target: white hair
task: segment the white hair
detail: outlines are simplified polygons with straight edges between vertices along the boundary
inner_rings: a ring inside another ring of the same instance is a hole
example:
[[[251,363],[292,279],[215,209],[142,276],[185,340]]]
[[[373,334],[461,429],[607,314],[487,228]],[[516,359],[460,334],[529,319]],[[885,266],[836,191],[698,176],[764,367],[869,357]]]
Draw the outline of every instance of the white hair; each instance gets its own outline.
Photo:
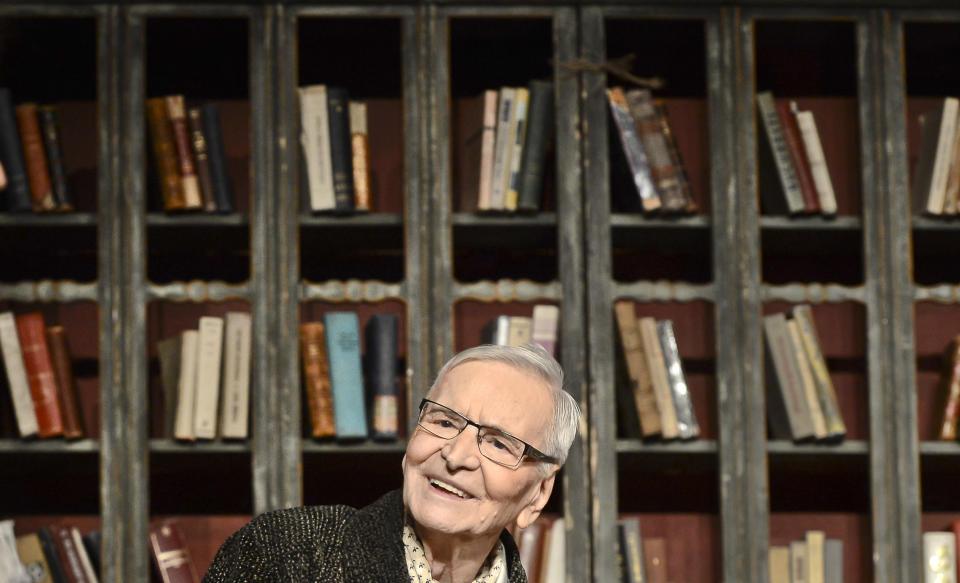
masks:
[[[549,388],[554,406],[554,416],[547,432],[543,453],[557,459],[559,465],[563,465],[567,457],[569,449],[577,435],[581,410],[576,400],[563,388],[564,374],[560,365],[553,356],[537,343],[528,343],[521,346],[481,345],[461,351],[446,362],[437,375],[427,394],[428,399],[434,394],[445,375],[454,368],[467,362],[500,362],[522,371],[527,372],[544,381]],[[543,470],[548,469],[548,464],[543,464]]]

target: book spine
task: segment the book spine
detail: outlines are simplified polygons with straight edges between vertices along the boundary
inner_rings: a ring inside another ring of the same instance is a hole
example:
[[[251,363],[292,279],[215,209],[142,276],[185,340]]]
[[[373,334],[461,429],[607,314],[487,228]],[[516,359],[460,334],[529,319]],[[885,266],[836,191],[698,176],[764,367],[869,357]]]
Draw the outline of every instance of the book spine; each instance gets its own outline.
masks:
[[[676,409],[674,405],[663,354],[655,320],[651,317],[640,317],[638,321],[645,354],[652,381],[653,390],[656,401],[661,423],[661,436],[665,439],[674,439],[680,436]]]
[[[623,354],[630,382],[633,405],[635,407],[642,434],[648,437],[660,434],[662,430],[656,396],[654,392],[650,370],[647,362],[640,330],[633,302],[628,300],[621,300],[614,303],[615,314],[619,332]]]
[[[700,428],[696,418],[684,373],[672,321],[668,320],[663,320],[656,323],[674,406],[676,410],[678,431],[678,436],[682,439],[692,439],[698,437],[700,433]]]
[[[533,309],[532,341],[542,346],[551,355],[556,356],[556,349],[558,333],[559,317],[559,307],[546,304],[536,304]]]
[[[529,86],[530,97],[526,135],[520,167],[517,210],[524,212],[535,212],[540,209],[548,143],[551,137],[554,123],[554,99],[552,82],[535,80]]]
[[[38,434],[38,423],[32,399],[30,387],[24,363],[22,351],[13,314],[12,312],[2,312],[0,316],[0,349],[2,353],[5,370],[11,393],[11,398],[19,431],[21,437],[28,437]]]
[[[692,194],[688,176],[683,159],[670,126],[668,111],[663,102],[654,102],[658,123],[668,149],[672,165],[675,171],[679,190],[683,194],[686,205],[685,209],[686,213],[694,213],[699,210],[698,205]]]
[[[516,118],[513,125],[513,138],[510,155],[509,175],[505,192],[504,209],[510,211],[516,211],[518,206],[520,174],[520,167],[523,149],[524,149],[527,130],[527,122],[529,107],[529,90],[525,88],[516,88],[516,103],[515,110]]]
[[[399,324],[397,314],[379,313],[371,316],[365,330],[366,350],[366,357],[369,364],[367,377],[368,391],[372,398],[372,431],[371,436],[375,439],[396,439],[399,428],[399,395],[397,375],[397,364]]]
[[[180,374],[178,384],[178,393],[174,437],[183,440],[196,440],[194,420],[195,416],[198,351],[198,330],[187,330],[182,333],[180,363]]]
[[[56,105],[38,106],[37,113],[42,135],[54,200],[57,212],[72,212],[75,208],[68,187],[66,177],[66,171],[60,136],[59,109]]]
[[[957,124],[958,107],[960,100],[953,97],[948,97],[943,100],[942,113],[940,119],[939,130],[930,182],[926,211],[931,214],[938,215],[943,213],[946,188],[950,167],[953,163],[952,150]]]
[[[659,210],[663,204],[655,185],[648,160],[632,117],[631,117],[623,90],[619,86],[607,89],[608,102],[633,179],[636,188],[641,201],[642,207],[645,212]]]
[[[220,119],[219,106],[213,103],[207,103],[200,106],[201,112],[203,134],[206,140],[207,151],[210,170],[210,176],[217,212],[223,214],[233,213],[235,209],[234,200],[235,199],[233,185],[228,173],[226,155]]]
[[[91,583],[85,572],[79,553],[81,551],[76,546],[71,532],[69,528],[58,525],[50,525],[50,530],[52,534],[68,580],[72,583]]]
[[[185,101],[183,95],[171,95],[164,98],[165,103],[174,139],[174,149],[178,163],[185,206],[189,209],[199,209],[203,207],[203,202],[190,144],[190,135],[186,119]]]
[[[367,437],[367,426],[363,390],[362,367],[361,363],[358,319],[356,312],[326,312],[324,315],[325,337],[331,382],[337,439],[363,439]]]
[[[312,438],[336,437],[336,429],[334,418],[333,402],[325,342],[324,326],[322,322],[307,322],[300,325],[300,345],[304,384],[307,397],[307,405],[311,424]]]
[[[84,574],[87,580],[91,583],[98,583],[99,579],[88,552],[85,546],[79,529],[72,526],[69,530]]]
[[[328,211],[336,208],[331,155],[328,98],[328,91],[326,85],[313,85],[299,88],[301,119],[301,141],[308,178],[308,188],[311,211],[316,212]]]
[[[194,430],[197,439],[212,439],[216,437],[220,382],[224,322],[223,318],[212,316],[204,316],[199,319],[198,332],[195,409],[194,414]]]
[[[354,193],[354,210],[361,212],[369,212],[371,208],[371,189],[369,139],[367,125],[367,103],[358,101],[349,101],[349,112]]]
[[[789,546],[790,550],[791,583],[809,583],[808,578],[808,568],[809,564],[808,559],[807,545],[805,540],[803,541],[792,541]]]
[[[785,316],[781,313],[764,316],[764,330],[767,343],[767,355],[770,360],[772,370],[768,371],[766,382],[768,389],[767,394],[768,402],[773,405],[778,401],[782,404],[789,427],[790,437],[794,440],[801,440],[813,436],[812,420],[803,393],[802,382],[799,376]],[[775,421],[774,409],[771,413],[771,427],[776,430]]]
[[[221,421],[220,432],[222,437],[228,439],[245,439],[248,435],[248,420],[250,383],[251,317],[249,313],[241,312],[229,312],[225,315],[223,383],[223,402],[221,408]]]
[[[922,534],[924,573],[924,583],[957,583],[956,538],[953,532],[926,532]]]
[[[215,212],[217,208],[212,181],[207,142],[203,129],[201,109],[197,107],[190,107],[187,112],[187,123],[190,135],[190,141],[195,162],[197,176],[201,193],[203,210],[207,212]]]
[[[176,415],[178,403],[178,390],[181,362],[180,358],[182,339],[181,335],[175,336],[158,342],[157,349],[160,367],[164,407],[164,422],[163,435],[168,438],[172,438],[175,433]]]
[[[645,583],[646,579],[640,522],[637,517],[623,517],[618,520],[618,524],[622,529],[622,552],[625,559],[624,580],[630,583]]]
[[[15,319],[19,335],[23,358],[38,423],[38,434],[41,438],[62,435],[64,430],[62,413],[50,355],[46,342],[43,316],[39,313],[31,313],[18,316]]]
[[[771,92],[763,92],[758,94],[756,98],[758,111],[761,119],[764,133],[766,135],[779,179],[780,187],[783,191],[788,213],[793,214],[804,212],[805,208],[803,196],[799,186],[797,174],[792,162],[773,96]]]
[[[839,539],[826,539],[824,546],[824,579],[825,583],[843,583],[843,540]]]
[[[151,526],[149,530],[150,548],[153,561],[163,583],[196,583],[200,580],[194,563],[182,534],[176,522],[168,520]]]
[[[506,188],[509,177],[510,148],[512,147],[512,136],[511,129],[515,116],[514,110],[516,105],[516,88],[510,87],[502,87],[499,92],[499,101],[497,113],[497,123],[493,167],[491,178],[491,192],[489,210],[503,210],[505,206]]]
[[[770,546],[768,554],[769,566],[769,579],[770,583],[791,583],[790,578],[790,554],[789,547],[785,546]]]
[[[662,537],[650,537],[642,540],[645,574],[647,578],[647,583],[667,583],[667,556],[666,539]]]
[[[82,438],[84,434],[69,351],[63,326],[52,326],[47,328],[46,335],[62,409],[64,429],[63,433],[66,439],[75,439]]]
[[[805,540],[807,544],[808,578],[808,583],[824,583],[824,556],[825,532],[818,530],[810,530],[805,532]]]
[[[807,159],[818,197],[821,211],[824,215],[832,216],[837,213],[837,201],[831,178],[813,112],[809,111],[795,111],[794,115],[799,129]]]
[[[173,132],[164,97],[146,99],[146,110],[157,176],[159,177],[165,211],[177,211],[187,209],[180,175]]]
[[[824,415],[820,405],[817,390],[800,334],[796,320],[787,319],[787,329],[789,336],[789,343],[793,353],[793,361],[795,362],[801,384],[802,394],[809,412],[813,430],[813,434],[816,439],[823,439],[829,436]]]
[[[74,583],[68,577],[61,557],[57,547],[56,539],[49,526],[43,526],[38,529],[36,533],[39,539],[43,555],[49,568],[52,583]]]
[[[351,160],[349,117],[349,101],[346,89],[338,87],[327,87],[329,126],[330,152],[335,204],[335,210],[339,212],[348,212],[354,209],[354,193],[353,172]]]
[[[945,188],[943,211],[943,215],[957,215],[960,203],[960,163],[957,162],[960,160],[960,119],[958,119],[951,149],[949,170]]]
[[[507,345],[512,346],[521,346],[529,342],[532,337],[532,318],[524,316],[509,316],[509,323]]]
[[[499,94],[498,90],[486,90],[483,95],[483,127],[482,131],[479,180],[477,210],[483,211],[492,209],[492,201],[493,179],[495,160],[496,135],[498,120],[497,114],[498,112]]]
[[[797,121],[791,110],[790,103],[785,101],[779,101],[775,105],[789,156],[797,177],[797,182],[803,199],[804,211],[808,213],[816,213],[820,211],[819,199],[809,163],[803,145]]]
[[[676,171],[670,157],[670,153],[660,126],[650,91],[646,89],[637,89],[626,92],[625,97],[643,147],[647,156],[651,174],[661,198],[663,211],[677,213],[686,211],[687,201],[680,187]]]
[[[8,88],[0,88],[0,158],[3,164],[7,179],[6,194],[3,198],[7,199],[5,210],[9,212],[29,212],[33,210],[33,204],[29,186],[26,167],[23,156],[11,93]]]
[[[23,154],[25,161],[34,212],[50,212],[56,210],[57,205],[54,199],[46,157],[43,146],[43,139],[37,114],[37,106],[33,103],[26,103],[16,106],[15,111],[19,128]]]
[[[943,381],[947,395],[940,427],[938,434],[939,439],[945,441],[955,441],[958,437],[958,416],[960,416],[960,335],[957,335],[948,347],[944,370]]]
[[[833,384],[823,355],[813,319],[812,310],[809,305],[797,305],[791,311],[791,316],[797,323],[801,341],[817,388],[818,400],[825,420],[828,437],[833,438],[842,438],[846,432],[846,428],[842,418]]]

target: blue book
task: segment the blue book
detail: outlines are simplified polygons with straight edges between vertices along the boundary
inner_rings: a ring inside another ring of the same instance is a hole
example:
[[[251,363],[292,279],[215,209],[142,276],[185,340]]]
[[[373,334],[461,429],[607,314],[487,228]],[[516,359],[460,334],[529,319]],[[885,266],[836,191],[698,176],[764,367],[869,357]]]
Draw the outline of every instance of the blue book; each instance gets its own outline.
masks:
[[[328,312],[324,314],[325,337],[333,402],[336,435],[338,439],[366,439],[368,434],[363,381],[358,318],[356,312]]]

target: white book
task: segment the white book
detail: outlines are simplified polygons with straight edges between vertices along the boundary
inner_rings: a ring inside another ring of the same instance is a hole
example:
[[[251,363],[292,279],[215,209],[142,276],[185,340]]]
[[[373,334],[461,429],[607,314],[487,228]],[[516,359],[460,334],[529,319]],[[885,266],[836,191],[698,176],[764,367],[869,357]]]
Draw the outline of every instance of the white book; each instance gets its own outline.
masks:
[[[511,211],[517,210],[519,194],[520,165],[525,141],[529,104],[529,89],[521,87],[516,89],[515,104],[515,117],[510,129],[513,135],[513,143],[511,148],[509,170],[507,177],[506,191],[503,209]]]
[[[546,569],[541,580],[545,583],[566,583],[565,526],[565,522],[562,517],[556,519],[551,526],[549,541],[549,547],[544,558],[545,564],[543,568]]]
[[[790,550],[791,583],[809,583],[808,574],[808,552],[806,541],[792,541],[789,546]]]
[[[0,581],[7,583],[30,583],[35,580],[20,561],[14,531],[14,522],[11,518],[0,522]]]
[[[913,194],[918,209],[929,214],[938,215],[942,214],[944,206],[947,179],[949,174],[954,133],[957,126],[957,115],[960,102],[956,97],[945,97],[940,107],[924,118],[924,135],[913,176]]]
[[[311,211],[325,211],[334,209],[336,205],[334,194],[333,176],[329,130],[329,116],[327,98],[327,89],[325,85],[312,85],[299,88],[301,127],[300,139],[307,173],[309,196]]]
[[[826,215],[835,215],[837,211],[837,204],[836,197],[815,119],[813,111],[796,111],[794,103],[791,103],[801,136],[801,140],[808,160],[822,213]]]
[[[228,312],[225,317],[224,345],[223,388],[220,433],[222,437],[230,439],[245,439],[248,435],[248,422],[250,375],[251,327],[251,314],[244,312]]]
[[[9,312],[0,313],[0,348],[2,354],[18,428],[21,438],[37,434],[38,430],[38,425],[23,359],[21,347],[13,313]]]
[[[557,306],[546,304],[538,304],[534,306],[532,315],[533,323],[532,340],[542,346],[552,355],[556,356],[556,347],[558,335],[559,309]]]
[[[923,534],[924,583],[957,583],[956,548],[956,540],[953,532],[927,532]]]
[[[99,579],[94,569],[86,548],[83,542],[81,534],[78,527],[70,527],[70,533],[76,547],[82,569],[88,581],[92,583],[98,583]]]
[[[174,435],[176,439],[195,440],[194,417],[196,394],[197,351],[198,335],[198,330],[187,330],[182,333],[180,367],[180,374],[178,384],[177,408],[174,429]]]
[[[508,87],[502,87],[499,93],[499,103],[497,113],[497,125],[494,152],[493,170],[491,180],[490,210],[503,210],[504,208],[507,182],[509,178],[509,166],[512,143],[511,125],[515,119],[514,105],[515,105],[516,88]]]
[[[199,319],[197,350],[196,385],[194,420],[194,430],[197,439],[212,439],[216,437],[223,337],[223,318],[212,316],[204,316]]]
[[[825,535],[824,531],[814,530],[805,532],[805,539],[807,546],[807,573],[808,583],[824,583],[825,570],[824,566],[825,550]]]
[[[524,316],[510,316],[509,321],[507,345],[512,346],[521,346],[531,341],[532,335],[532,318]]]

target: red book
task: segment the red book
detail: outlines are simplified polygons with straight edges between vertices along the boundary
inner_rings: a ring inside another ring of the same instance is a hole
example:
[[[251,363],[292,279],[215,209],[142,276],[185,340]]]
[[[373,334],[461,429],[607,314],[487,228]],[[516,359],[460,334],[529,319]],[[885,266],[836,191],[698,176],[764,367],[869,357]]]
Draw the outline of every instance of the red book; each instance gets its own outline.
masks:
[[[810,213],[820,212],[819,198],[796,118],[792,113],[789,101],[777,101],[776,106],[777,114],[780,119],[791,160],[795,169],[804,204],[805,212]]]
[[[69,350],[63,326],[51,326],[46,331],[48,344],[55,375],[61,407],[64,425],[64,436],[68,439],[77,439],[82,438],[84,434]]]
[[[38,424],[38,434],[40,438],[62,435],[64,431],[63,418],[51,358],[46,340],[46,330],[42,314],[38,312],[16,316],[16,323],[24,359],[24,363]]]
[[[200,580],[184,539],[175,521],[167,520],[151,526],[149,534],[151,554],[163,583],[196,583]]]

